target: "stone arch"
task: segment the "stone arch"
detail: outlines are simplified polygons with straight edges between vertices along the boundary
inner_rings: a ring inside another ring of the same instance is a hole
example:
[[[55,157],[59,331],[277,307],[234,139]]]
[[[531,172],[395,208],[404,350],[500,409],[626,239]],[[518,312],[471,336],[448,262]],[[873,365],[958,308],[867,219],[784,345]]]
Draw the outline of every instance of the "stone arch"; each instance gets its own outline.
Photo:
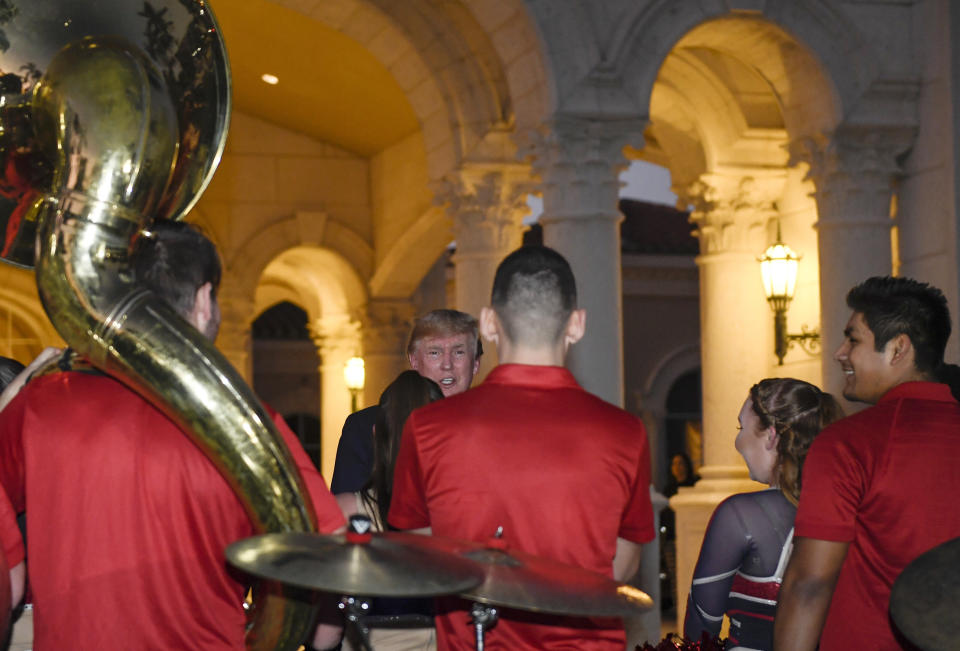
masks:
[[[432,206],[411,224],[395,242],[388,252],[384,255],[370,281],[370,295],[380,298],[404,298],[413,293],[437,259],[450,244],[453,238],[451,220],[442,206]]]
[[[661,452],[666,449],[666,433],[665,429],[666,403],[670,389],[678,378],[700,367],[701,362],[699,345],[686,345],[667,352],[658,360],[644,383],[641,395],[637,397],[640,409],[644,414],[644,420],[647,425],[654,468],[654,480],[664,481],[668,469],[663,461]]]
[[[831,129],[852,114],[879,73],[878,59],[849,18],[835,6],[821,0],[770,0],[757,12],[731,13],[726,3],[707,4],[693,0],[679,0],[674,2],[662,1],[652,8],[634,11],[632,19],[624,20],[612,43],[610,57],[631,94],[635,94],[646,107],[661,63],[680,40],[691,33],[697,33],[697,43],[704,46],[740,51],[742,57],[747,45],[755,52],[748,60],[771,82],[782,102],[787,129],[799,136]],[[715,30],[704,24],[714,21]],[[802,113],[794,109],[804,105]]]
[[[285,300],[298,305],[307,312],[309,322],[315,322],[332,316],[350,319],[366,302],[366,292],[365,283],[346,259],[336,252],[327,248],[312,246],[297,246],[285,250],[275,257],[263,268],[254,298],[254,312],[258,314],[275,304]]]
[[[262,275],[268,264],[286,251],[301,246],[323,249],[335,255],[335,259],[343,262],[342,268],[338,265],[338,274],[353,286],[364,287],[366,280],[372,275],[374,252],[362,237],[342,224],[328,219],[325,213],[298,211],[259,230],[236,249],[231,258],[225,262],[225,279],[230,285],[233,294],[249,297],[254,296]],[[352,298],[350,304],[356,303],[357,298]],[[358,294],[357,290],[352,290],[351,295]]]
[[[366,283],[351,262],[340,253],[324,246],[300,244],[282,250],[261,267],[252,304],[251,315],[258,315],[268,308],[282,301],[288,301],[304,309],[308,316],[308,328],[313,346],[319,354],[320,391],[318,415],[321,423],[321,471],[329,482],[332,474],[341,425],[350,411],[349,395],[343,380],[343,365],[349,357],[360,352],[362,344],[358,315],[367,301]]]
[[[398,3],[385,0],[344,0],[334,3],[323,2],[308,10],[293,0],[274,0],[279,4],[288,7],[343,33],[366,47],[394,76],[410,102],[421,126],[425,144],[430,178],[439,179],[456,167],[492,126],[514,121],[507,74],[488,33],[468,8],[458,2],[436,3],[420,0]],[[488,23],[498,21],[495,14],[483,14]],[[529,52],[521,64],[530,67]],[[524,17],[515,10],[513,16]]]
[[[522,140],[547,117],[549,104],[549,90],[552,86],[553,75],[548,73],[542,51],[541,39],[526,4],[520,0],[500,0],[493,2],[482,0],[463,0],[487,34],[504,68],[515,119],[514,127],[518,140]]]

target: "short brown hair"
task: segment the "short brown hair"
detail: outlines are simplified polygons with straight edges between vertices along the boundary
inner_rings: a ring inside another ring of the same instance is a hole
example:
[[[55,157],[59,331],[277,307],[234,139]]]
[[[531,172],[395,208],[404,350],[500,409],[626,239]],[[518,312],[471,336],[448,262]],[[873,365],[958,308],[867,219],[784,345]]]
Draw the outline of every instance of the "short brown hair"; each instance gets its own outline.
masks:
[[[425,338],[442,337],[463,334],[470,335],[477,343],[473,359],[478,359],[482,353],[479,337],[478,319],[466,313],[450,309],[436,309],[416,319],[408,341],[407,351],[408,355],[413,355],[418,343]]]

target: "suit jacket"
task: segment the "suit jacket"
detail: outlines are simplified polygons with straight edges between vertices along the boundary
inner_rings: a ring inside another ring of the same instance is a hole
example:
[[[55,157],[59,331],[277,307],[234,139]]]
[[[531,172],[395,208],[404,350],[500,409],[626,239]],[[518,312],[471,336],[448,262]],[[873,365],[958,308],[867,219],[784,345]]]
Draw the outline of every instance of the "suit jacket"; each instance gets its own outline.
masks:
[[[334,472],[331,480],[330,489],[334,494],[355,492],[361,490],[371,475],[373,462],[373,431],[379,411],[379,405],[373,405],[349,415],[344,423],[336,455]]]

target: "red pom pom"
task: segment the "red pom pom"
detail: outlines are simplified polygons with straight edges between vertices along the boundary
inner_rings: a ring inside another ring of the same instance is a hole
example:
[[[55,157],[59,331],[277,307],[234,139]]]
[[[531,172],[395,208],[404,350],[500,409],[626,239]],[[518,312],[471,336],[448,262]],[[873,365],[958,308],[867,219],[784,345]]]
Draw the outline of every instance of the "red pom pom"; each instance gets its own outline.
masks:
[[[636,651],[724,651],[725,642],[718,637],[710,638],[705,631],[700,640],[695,642],[673,633],[668,633],[666,637],[653,647],[649,642],[636,646]]]

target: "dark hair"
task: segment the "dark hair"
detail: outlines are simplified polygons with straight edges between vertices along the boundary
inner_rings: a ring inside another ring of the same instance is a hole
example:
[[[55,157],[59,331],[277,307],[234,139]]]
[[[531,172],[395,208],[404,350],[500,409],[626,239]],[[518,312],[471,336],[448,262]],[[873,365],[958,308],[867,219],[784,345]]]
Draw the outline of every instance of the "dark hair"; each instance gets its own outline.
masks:
[[[413,355],[419,342],[425,338],[436,337],[443,337],[462,334],[466,334],[477,342],[474,357],[474,361],[482,356],[482,348],[477,319],[469,314],[454,309],[436,309],[416,319],[409,338],[407,348],[407,354]]]
[[[774,471],[778,486],[790,502],[797,505],[800,494],[803,464],[811,443],[821,430],[844,415],[841,407],[833,396],[806,382],[790,378],[765,379],[751,387],[749,394],[754,412],[758,417],[763,429],[773,426],[779,438],[777,445],[777,456]]]
[[[901,334],[908,335],[915,353],[916,370],[935,378],[943,361],[944,352],[951,330],[951,322],[946,299],[939,289],[909,278],[897,277],[872,277],[851,289],[847,296],[847,305],[855,312],[860,312],[874,337],[875,349],[880,352],[891,339]]]
[[[25,366],[15,359],[4,357],[0,357],[0,391],[2,391],[18,374],[24,370]]]
[[[417,408],[444,397],[440,387],[433,381],[412,370],[403,372],[385,389],[380,398],[374,434],[374,460],[371,476],[361,492],[361,498],[367,505],[369,511],[377,513],[381,524],[385,526],[391,502],[394,469],[403,427],[411,413]]]
[[[562,336],[571,312],[576,309],[577,301],[576,283],[571,267],[565,258],[553,249],[538,245],[529,245],[520,248],[507,256],[498,266],[494,279],[491,302],[508,338],[513,342],[536,346],[553,344]]]
[[[132,257],[132,266],[135,279],[169,304],[182,316],[186,317],[193,308],[197,290],[208,282],[213,286],[211,296],[215,299],[221,276],[221,263],[215,247],[199,228],[187,222],[162,220],[152,224],[135,242]]]

